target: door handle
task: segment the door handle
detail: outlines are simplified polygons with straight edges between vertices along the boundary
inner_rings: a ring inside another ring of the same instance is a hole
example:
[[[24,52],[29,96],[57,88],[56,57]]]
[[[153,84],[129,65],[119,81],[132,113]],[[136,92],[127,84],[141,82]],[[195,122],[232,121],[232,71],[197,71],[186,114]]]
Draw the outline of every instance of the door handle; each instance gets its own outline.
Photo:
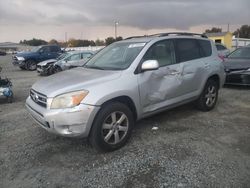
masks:
[[[207,63],[205,63],[205,68],[209,68],[211,66]]]
[[[174,70],[171,71],[171,69],[168,75],[180,75],[181,73],[181,72]]]

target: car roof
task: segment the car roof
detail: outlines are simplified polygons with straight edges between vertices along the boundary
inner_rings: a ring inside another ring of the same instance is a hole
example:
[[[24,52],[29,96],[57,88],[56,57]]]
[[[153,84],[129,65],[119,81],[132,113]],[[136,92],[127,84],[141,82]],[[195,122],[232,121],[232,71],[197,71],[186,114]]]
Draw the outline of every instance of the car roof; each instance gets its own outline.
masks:
[[[149,42],[153,40],[158,40],[174,38],[186,38],[197,39],[201,39],[210,40],[205,35],[201,34],[191,33],[173,32],[171,33],[163,33],[157,34],[146,36],[135,36],[129,37],[121,41],[117,41],[120,42],[145,42],[145,43]]]

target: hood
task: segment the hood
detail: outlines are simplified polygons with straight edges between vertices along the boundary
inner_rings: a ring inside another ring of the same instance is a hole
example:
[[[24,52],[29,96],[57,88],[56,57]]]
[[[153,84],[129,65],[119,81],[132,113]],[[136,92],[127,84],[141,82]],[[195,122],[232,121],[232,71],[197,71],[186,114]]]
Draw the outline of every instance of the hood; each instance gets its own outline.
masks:
[[[60,94],[61,94],[73,91],[81,90],[85,89],[88,90],[88,87],[95,85],[102,84],[105,82],[116,79],[121,75],[121,71],[109,71],[105,70],[89,69],[81,67],[76,68],[66,71],[64,71],[48,77],[42,79],[36,82],[32,87],[32,89],[36,90],[36,91],[45,95],[48,97],[54,97]]]
[[[53,63],[57,61],[56,59],[50,59],[48,60],[43,61],[39,63],[38,64],[38,65],[43,66],[47,65],[48,64]]]
[[[224,65],[226,70],[232,70],[230,71],[237,70],[245,70],[249,68],[250,68],[250,59],[240,59],[226,58],[224,61]]]
[[[14,56],[21,57],[25,57],[23,58],[33,56],[37,56],[38,52],[22,52],[18,53]]]

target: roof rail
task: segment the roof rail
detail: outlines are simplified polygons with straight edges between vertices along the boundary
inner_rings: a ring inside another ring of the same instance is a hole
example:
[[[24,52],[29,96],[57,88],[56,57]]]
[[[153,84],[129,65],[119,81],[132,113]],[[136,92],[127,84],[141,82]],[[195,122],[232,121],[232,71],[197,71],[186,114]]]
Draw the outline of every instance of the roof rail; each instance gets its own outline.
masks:
[[[150,35],[145,35],[141,36],[133,36],[123,39],[126,40],[136,38],[140,38],[147,37]]]
[[[191,36],[199,36],[205,38],[209,38],[204,34],[193,33],[181,32],[170,32],[168,33],[162,33],[150,35],[151,36],[155,36],[162,37],[172,35],[176,35]]]

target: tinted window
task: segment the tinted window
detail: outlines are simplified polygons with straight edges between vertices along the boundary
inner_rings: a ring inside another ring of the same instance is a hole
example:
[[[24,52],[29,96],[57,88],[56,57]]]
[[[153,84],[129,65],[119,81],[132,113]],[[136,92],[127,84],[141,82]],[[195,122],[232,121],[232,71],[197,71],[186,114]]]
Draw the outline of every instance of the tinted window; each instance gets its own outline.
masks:
[[[166,41],[161,41],[156,43],[148,50],[144,56],[143,60],[157,60],[159,64],[159,66],[164,66],[168,65],[173,64],[176,62],[175,59],[174,45],[172,40],[164,40]]]
[[[217,44],[216,46],[217,50],[226,50],[226,49],[223,45],[219,45]]]
[[[61,49],[57,46],[51,46],[50,48],[51,52],[59,52],[60,50]]]
[[[178,52],[179,62],[182,62],[197,59],[202,57],[202,55],[200,53],[200,48],[199,48],[197,40],[191,39],[177,39],[176,41],[177,50]]]
[[[43,53],[47,53],[51,51],[50,50],[48,46],[43,46],[45,47],[40,48],[39,52]]]
[[[211,42],[206,40],[198,40],[201,50],[201,53],[202,57],[206,57],[211,56],[212,53]]]

